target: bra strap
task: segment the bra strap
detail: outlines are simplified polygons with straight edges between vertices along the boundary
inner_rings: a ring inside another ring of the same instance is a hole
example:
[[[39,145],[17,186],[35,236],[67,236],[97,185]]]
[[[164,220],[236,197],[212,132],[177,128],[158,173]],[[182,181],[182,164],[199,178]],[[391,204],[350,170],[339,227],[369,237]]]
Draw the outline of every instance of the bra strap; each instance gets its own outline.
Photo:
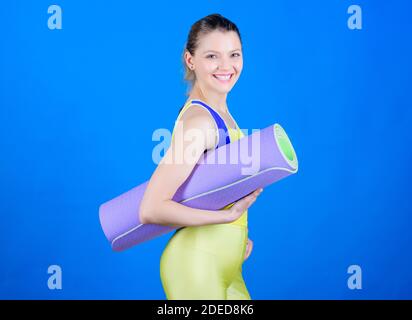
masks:
[[[203,102],[199,100],[192,100],[191,103],[194,104],[200,105],[206,108],[210,113],[213,117],[215,121],[218,128],[219,137],[219,141],[217,146],[215,147],[217,148],[223,145],[231,143],[230,142],[230,138],[227,127],[226,126],[223,120],[219,114],[209,106]]]

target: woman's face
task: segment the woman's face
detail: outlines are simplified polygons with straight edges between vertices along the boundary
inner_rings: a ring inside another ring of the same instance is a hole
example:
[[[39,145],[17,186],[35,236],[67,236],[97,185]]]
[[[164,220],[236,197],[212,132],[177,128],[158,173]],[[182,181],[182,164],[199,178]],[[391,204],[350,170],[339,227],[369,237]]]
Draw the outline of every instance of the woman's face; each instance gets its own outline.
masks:
[[[243,65],[243,58],[240,40],[236,32],[232,31],[224,32],[216,30],[201,37],[199,45],[194,54],[190,60],[190,53],[188,53],[189,63],[193,63],[196,76],[196,81],[200,82],[210,90],[216,91],[220,93],[228,93],[237,81],[241,73]]]

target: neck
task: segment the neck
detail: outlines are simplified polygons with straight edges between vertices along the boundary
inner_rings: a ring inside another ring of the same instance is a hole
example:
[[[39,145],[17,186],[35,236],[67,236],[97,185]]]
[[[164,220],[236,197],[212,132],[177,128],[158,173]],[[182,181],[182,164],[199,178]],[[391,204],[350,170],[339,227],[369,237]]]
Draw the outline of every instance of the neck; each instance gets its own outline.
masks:
[[[199,86],[197,82],[196,82],[189,96],[189,99],[197,99],[201,100],[205,102],[212,107],[217,111],[220,113],[225,114],[223,113],[228,113],[228,109],[226,101],[227,95],[227,93],[221,93],[214,91],[208,90],[207,88],[203,88]]]

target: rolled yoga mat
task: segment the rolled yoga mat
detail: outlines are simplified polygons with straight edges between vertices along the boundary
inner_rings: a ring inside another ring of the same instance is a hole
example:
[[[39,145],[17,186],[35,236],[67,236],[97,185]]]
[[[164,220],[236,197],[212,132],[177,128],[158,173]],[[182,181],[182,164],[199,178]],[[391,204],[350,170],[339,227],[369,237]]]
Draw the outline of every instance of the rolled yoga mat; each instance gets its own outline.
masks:
[[[204,153],[195,166],[189,177],[179,188],[172,199],[189,207],[210,210],[218,210],[231,203],[236,201],[257,189],[262,188],[290,175],[298,171],[298,161],[292,145],[286,133],[278,123],[264,129],[255,131],[251,134],[231,143],[222,146]],[[99,209],[100,222],[106,237],[115,251],[121,251],[140,243],[149,240],[178,228],[177,226],[170,226],[140,223],[138,212],[148,181],[141,184],[109,201],[102,204]]]

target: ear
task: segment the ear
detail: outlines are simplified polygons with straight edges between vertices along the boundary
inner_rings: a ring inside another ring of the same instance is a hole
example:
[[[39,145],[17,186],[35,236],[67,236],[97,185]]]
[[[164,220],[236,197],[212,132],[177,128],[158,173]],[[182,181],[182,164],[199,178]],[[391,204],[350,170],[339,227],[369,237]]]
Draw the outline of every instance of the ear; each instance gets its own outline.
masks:
[[[186,51],[184,55],[184,59],[187,67],[190,68],[190,65],[194,64],[193,63],[193,58],[189,51]]]

